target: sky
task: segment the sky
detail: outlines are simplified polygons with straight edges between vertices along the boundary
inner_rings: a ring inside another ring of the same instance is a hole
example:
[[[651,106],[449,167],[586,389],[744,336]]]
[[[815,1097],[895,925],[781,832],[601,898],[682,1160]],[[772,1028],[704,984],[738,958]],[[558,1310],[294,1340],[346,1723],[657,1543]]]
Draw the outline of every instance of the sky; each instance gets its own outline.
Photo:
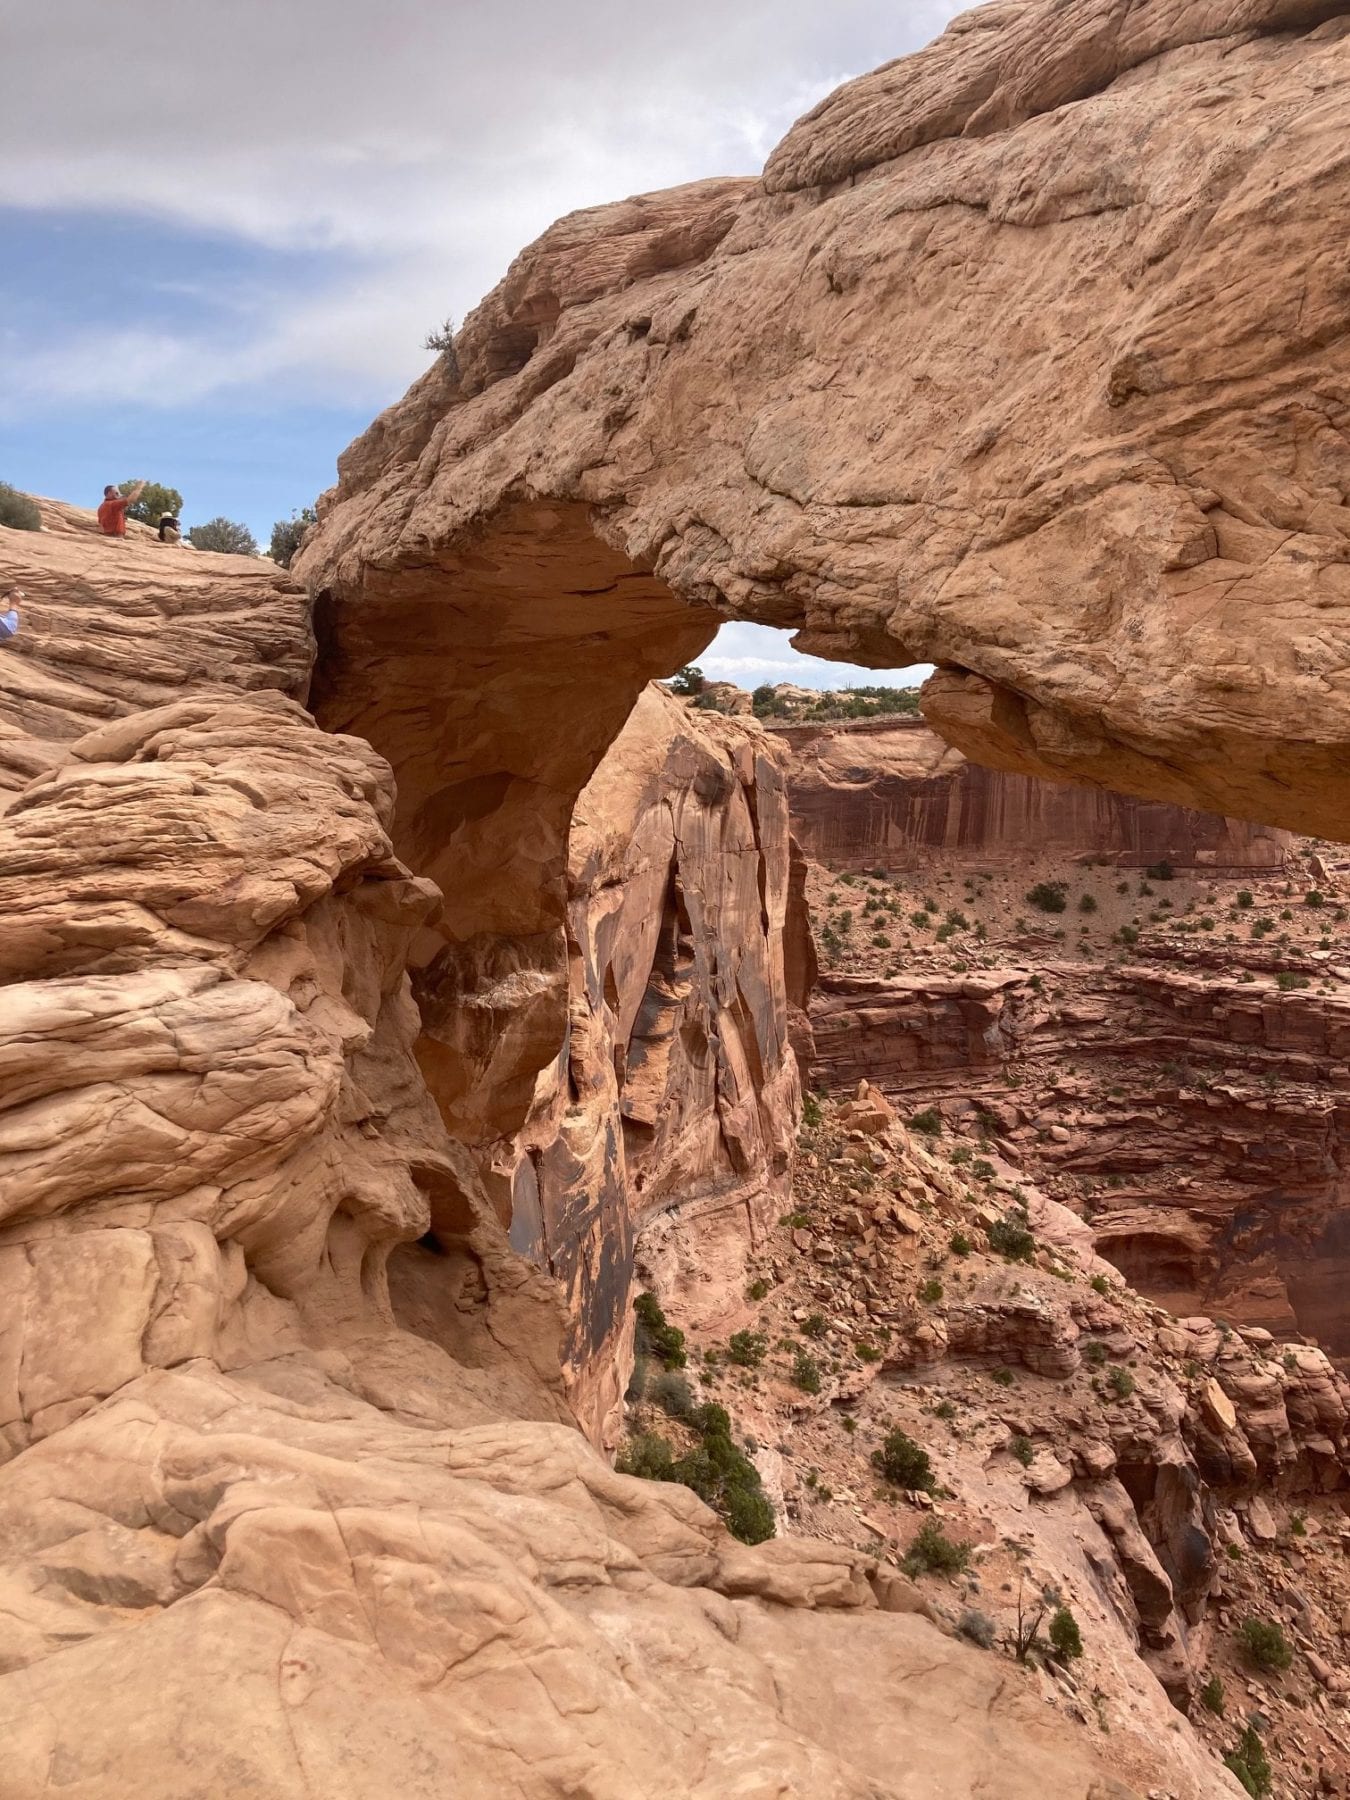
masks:
[[[710,174],[754,174],[793,120],[846,78],[922,45],[962,7],[945,0],[687,0],[674,12],[618,0],[388,0],[379,8],[343,0],[181,0],[150,19],[98,0],[46,0],[12,30],[0,22],[0,478],[26,490],[94,505],[105,482],[145,476],[181,490],[187,525],[219,514],[246,522],[265,547],[272,526],[334,482],[336,455],[430,363],[423,338],[448,317],[458,321],[499,278],[515,252],[564,212]],[[911,681],[798,658],[781,633],[733,625],[701,661],[708,673],[742,682]]]

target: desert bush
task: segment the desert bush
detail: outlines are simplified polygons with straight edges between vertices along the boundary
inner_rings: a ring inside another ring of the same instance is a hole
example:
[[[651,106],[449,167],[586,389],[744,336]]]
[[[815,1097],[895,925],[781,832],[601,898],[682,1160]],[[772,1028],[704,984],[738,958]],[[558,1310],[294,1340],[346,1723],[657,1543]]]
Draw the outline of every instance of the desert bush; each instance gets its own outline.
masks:
[[[984,1649],[993,1649],[997,1630],[994,1621],[985,1613],[977,1609],[966,1609],[959,1616],[956,1629],[960,1636]]]
[[[818,1098],[810,1092],[805,1092],[802,1098],[802,1124],[809,1129],[819,1128],[823,1120],[823,1114]]]
[[[882,1351],[868,1340],[859,1339],[854,1344],[855,1355],[862,1361],[866,1363],[872,1363],[881,1360]]]
[[[799,1390],[812,1395],[820,1393],[822,1385],[819,1364],[804,1351],[799,1350],[795,1355],[791,1378],[794,1384]]]
[[[684,696],[692,697],[702,693],[707,685],[706,678],[700,668],[695,665],[685,665],[670,679],[667,685],[672,692]]]
[[[1104,1295],[1110,1292],[1110,1284],[1108,1279],[1100,1273],[1092,1277],[1090,1285],[1095,1292]]]
[[[167,513],[176,517],[181,513],[184,503],[181,492],[158,482],[147,481],[140,496],[127,509],[127,517],[152,526],[157,526],[161,517]],[[127,495],[137,484],[134,479],[119,484],[119,493]]]
[[[1217,1673],[1212,1673],[1201,1688],[1199,1696],[1202,1704],[1214,1716],[1222,1718],[1225,1712],[1225,1693],[1222,1681]]]
[[[935,1520],[929,1519],[921,1526],[902,1560],[902,1570],[912,1578],[927,1573],[937,1573],[949,1576],[964,1571],[970,1562],[970,1545],[957,1543],[947,1538]]]
[[[824,1338],[828,1329],[828,1325],[824,1315],[817,1313],[813,1313],[800,1323],[799,1328],[802,1334],[816,1340]]]
[[[1168,860],[1164,859],[1148,867],[1146,873],[1150,880],[1171,881],[1174,877],[1174,868]]]
[[[1014,1209],[1001,1220],[986,1229],[991,1250],[1001,1255],[1008,1261],[1030,1263],[1035,1256],[1036,1244],[1034,1236],[1027,1227],[1026,1214]]]
[[[620,1453],[615,1465],[620,1472],[654,1480],[676,1482],[689,1487],[718,1512],[733,1535],[745,1543],[759,1543],[775,1535],[773,1508],[764,1494],[759,1473],[731,1436],[729,1415],[719,1405],[707,1404],[693,1409],[688,1422],[699,1436],[699,1444],[677,1459],[667,1441],[653,1433],[637,1434]]]
[[[1224,1757],[1224,1764],[1237,1778],[1248,1794],[1259,1800],[1272,1793],[1273,1771],[1262,1742],[1254,1726],[1249,1724],[1245,1729],[1236,1749]]]
[[[1098,909],[1098,904],[1094,896],[1089,893],[1084,893],[1080,898],[1078,905],[1079,911],[1085,914],[1095,913]]]
[[[1321,908],[1325,905],[1325,896],[1319,891],[1314,889],[1306,892],[1304,898],[1305,907],[1316,909]]]
[[[1021,1464],[1025,1467],[1030,1466],[1034,1458],[1034,1448],[1030,1439],[1021,1433],[1012,1437],[1009,1444],[1010,1454]]]
[[[1254,903],[1254,894],[1248,890],[1239,890],[1236,896],[1236,904],[1238,908],[1245,910],[1251,908]]]
[[[935,1107],[929,1107],[911,1116],[907,1122],[909,1128],[927,1136],[939,1136],[943,1129],[943,1122],[940,1114]]]
[[[306,507],[297,512],[292,512],[289,519],[276,521],[272,529],[269,550],[270,558],[282,568],[289,569],[301,546],[305,534],[309,527],[317,522],[317,513],[313,507]]]
[[[963,1232],[954,1232],[949,1241],[949,1249],[955,1256],[963,1258],[971,1253],[973,1246],[971,1241]]]
[[[924,1304],[936,1304],[942,1300],[944,1293],[943,1283],[938,1278],[929,1278],[920,1287],[918,1291],[918,1297]]]
[[[1286,1671],[1291,1665],[1293,1657],[1292,1649],[1281,1626],[1277,1623],[1248,1617],[1239,1630],[1239,1643],[1249,1660],[1259,1669],[1266,1672]]]
[[[1066,1605],[1060,1605],[1052,1616],[1049,1629],[1049,1639],[1055,1655],[1062,1661],[1069,1661],[1082,1656],[1083,1646],[1080,1629],[1072,1612]]]
[[[748,1330],[742,1330],[731,1335],[728,1345],[728,1361],[740,1367],[755,1367],[763,1363],[769,1340],[765,1334]]]
[[[1067,886],[1061,882],[1038,882],[1025,895],[1027,903],[1041,911],[1051,914],[1063,913],[1067,907]]]
[[[633,1301],[633,1309],[637,1319],[636,1338],[637,1353],[654,1359],[668,1369],[683,1369],[687,1363],[684,1334],[678,1329],[669,1325],[663,1311],[654,1295],[644,1292]]]
[[[0,525],[16,530],[41,531],[41,517],[39,508],[32,498],[6,483],[0,482]]]
[[[256,540],[245,525],[219,516],[203,524],[192,527],[188,534],[191,543],[199,550],[219,553],[255,556],[259,552]]]
[[[765,1278],[758,1278],[749,1284],[746,1291],[747,1298],[753,1302],[762,1301],[768,1294],[770,1290],[770,1284]]]
[[[1125,1368],[1117,1366],[1111,1369],[1107,1377],[1107,1384],[1118,1399],[1128,1398],[1135,1390],[1134,1376]]]
[[[686,1421],[693,1416],[697,1405],[692,1388],[684,1375],[675,1370],[660,1370],[647,1381],[646,1397],[671,1417]]]
[[[872,1453],[872,1463],[886,1481],[906,1491],[933,1492],[937,1485],[928,1453],[897,1426],[888,1433],[880,1449]]]

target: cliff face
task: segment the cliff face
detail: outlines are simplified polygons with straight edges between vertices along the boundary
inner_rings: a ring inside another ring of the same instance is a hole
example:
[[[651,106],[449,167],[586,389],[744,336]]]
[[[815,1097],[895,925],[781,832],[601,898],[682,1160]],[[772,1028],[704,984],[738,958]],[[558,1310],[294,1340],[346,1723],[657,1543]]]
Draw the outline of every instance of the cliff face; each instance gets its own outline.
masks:
[[[791,749],[790,795],[794,829],[808,855],[834,869],[920,868],[937,856],[945,866],[973,867],[1024,860],[1029,853],[1142,867],[1166,861],[1179,868],[1195,866],[1218,870],[1279,867],[1288,852],[1292,837],[1278,829],[1095,788],[1043,780],[973,764],[921,722],[778,726],[772,729]]]
[[[579,799],[570,834],[566,919],[571,1013],[563,1052],[541,1076],[530,1114],[513,1145],[497,1152],[492,1171],[508,1187],[511,1242],[561,1281],[571,1323],[566,1357],[572,1402],[596,1439],[612,1438],[625,1372],[635,1232],[665,1207],[698,1201],[732,1210],[749,1242],[766,1216],[781,1210],[797,1110],[797,1077],[785,1034],[784,927],[787,907],[788,827],[782,752],[764,732],[688,711],[654,687],[648,689]]]

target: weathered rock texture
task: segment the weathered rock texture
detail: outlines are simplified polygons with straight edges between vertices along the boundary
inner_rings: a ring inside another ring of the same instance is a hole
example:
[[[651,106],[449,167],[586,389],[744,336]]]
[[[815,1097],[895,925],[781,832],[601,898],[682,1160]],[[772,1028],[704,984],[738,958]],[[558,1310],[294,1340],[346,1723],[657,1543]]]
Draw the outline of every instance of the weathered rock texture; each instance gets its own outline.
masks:
[[[492,620],[503,628],[488,690],[528,664],[561,736],[583,748],[605,729],[566,645],[600,632],[618,695],[640,646],[668,671],[708,640],[717,612],[798,628],[803,649],[878,666],[937,662],[925,709],[945,735],[982,760],[1288,826],[1350,836],[1348,412],[1350,285],[1331,245],[1350,196],[1345,0],[1178,0],[1170,6],[1031,0],[978,8],[925,51],[841,89],[793,129],[759,181],[703,183],[571,216],[523,253],[444,358],[349,451],[301,568],[332,597],[337,644],[370,693],[396,691],[401,650],[456,635],[466,667],[482,671]],[[359,727],[402,769],[438,747],[466,759],[453,701],[416,721],[417,672],[409,668],[399,727],[372,712]],[[530,782],[560,753],[551,742],[458,778]],[[335,715],[356,724],[350,695]]]
[[[713,1202],[738,1214],[740,1234],[752,1242],[764,1217],[781,1210],[797,1108],[797,1072],[787,1044],[784,944],[789,859],[782,749],[758,729],[690,712],[654,687],[647,690],[578,802],[570,836],[567,925],[570,1013],[565,1046],[538,1084],[530,1115],[511,1145],[496,1150],[492,1172],[507,1181],[511,1242],[558,1277],[568,1298],[571,1400],[597,1439],[612,1438],[624,1371],[634,1235],[655,1213],[674,1204]]]
[[[794,831],[808,856],[835,869],[922,867],[937,856],[945,866],[985,867],[1024,860],[1028,853],[1141,867],[1166,861],[1178,868],[1197,867],[1218,871],[1279,867],[1289,850],[1289,832],[1096,788],[994,770],[971,762],[920,721],[899,721],[770,727],[791,749],[789,792]]]
[[[415,1060],[422,1027],[408,972],[440,919],[440,895],[393,854],[390,768],[361,740],[322,733],[298,701],[311,651],[303,596],[274,569],[142,543],[0,532],[0,577],[27,588],[22,629],[0,662],[10,790],[0,820],[0,1392],[0,1698],[7,1792],[85,1797],[247,1793],[359,1800],[801,1792],[851,1799],[987,1787],[1032,1799],[1053,1775],[1075,1800],[1126,1796],[1026,1685],[923,1620],[888,1612],[892,1592],[874,1558],[799,1538],[746,1550],[688,1490],[617,1477],[571,1422],[561,1375],[570,1335],[628,1299],[621,1275],[586,1292],[591,1260],[621,1269],[631,1226],[623,1201],[655,1209],[683,1185],[743,1205],[753,1172],[781,1158],[793,1076],[780,1046],[786,811],[773,747],[735,727],[691,728],[667,700],[645,700],[574,839],[571,900],[573,1057],[555,1045],[558,1142],[537,1144],[540,1247],[568,1281],[570,1302],[506,1241],[491,1170],[447,1132]],[[503,978],[501,1031],[531,999]]]

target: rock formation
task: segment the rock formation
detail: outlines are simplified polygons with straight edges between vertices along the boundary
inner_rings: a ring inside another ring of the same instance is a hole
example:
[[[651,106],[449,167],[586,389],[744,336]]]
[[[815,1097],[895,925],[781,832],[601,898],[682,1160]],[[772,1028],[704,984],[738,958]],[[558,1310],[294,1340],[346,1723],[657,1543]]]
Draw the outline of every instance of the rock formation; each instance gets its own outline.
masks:
[[[600,1364],[619,1341],[625,1225],[692,1182],[725,1217],[778,1162],[794,1078],[784,1054],[786,839],[773,753],[681,723],[670,749],[596,776],[647,682],[696,656],[726,615],[798,627],[801,647],[871,664],[937,662],[928,715],[985,760],[1296,827],[1350,825],[1345,707],[1347,284],[1330,245],[1345,196],[1346,22],[1330,0],[1184,0],[1170,8],[1031,0],[972,13],[923,54],[842,89],[791,132],[760,180],[709,182],[572,217],[527,250],[430,373],[349,452],[296,573],[314,594],[318,660],[305,712],[309,613],[302,591],[267,565],[60,534],[0,534],[1,572],[30,590],[22,636],[4,651],[3,996],[4,1526],[6,1778],[16,1793],[181,1795],[184,1766],[202,1791],[341,1796],[978,1793],[1114,1800],[1123,1787],[1014,1671],[909,1613],[874,1554],[795,1538],[748,1550],[688,1491],[617,1477],[570,1422],[564,1378],[599,1436],[618,1382]],[[569,827],[596,778],[632,836]],[[687,771],[692,793],[664,819],[660,769]],[[1146,1623],[1166,1656],[1177,1589]],[[566,1294],[508,1244],[509,1230],[561,1274]],[[1129,1534],[1113,1493],[1101,1529]]]
[[[0,1698],[11,1792],[180,1797],[184,1791],[363,1797],[766,1792],[768,1785],[841,1797],[987,1785],[1031,1799],[1053,1771],[1076,1798],[1127,1796],[1023,1682],[895,1604],[874,1556],[795,1538],[748,1550],[690,1492],[615,1475],[572,1423],[561,1370],[599,1420],[627,1310],[622,1270],[635,1216],[688,1187],[747,1216],[755,1176],[769,1188],[794,1094],[781,1044],[786,818],[777,755],[754,729],[694,723],[663,697],[642,701],[573,836],[569,908],[572,1026],[549,1105],[557,1141],[521,1145],[538,1170],[537,1251],[565,1278],[561,1292],[508,1244],[497,1206],[514,1185],[447,1132],[414,1057],[424,1032],[409,976],[441,942],[439,893],[393,854],[389,766],[360,740],[322,733],[300,704],[310,652],[304,596],[268,565],[70,533],[0,534],[0,580],[26,587],[22,632],[4,655],[5,754],[13,785],[0,821],[0,1279],[3,1283]],[[503,980],[495,1029],[507,1033],[530,988]],[[599,1336],[609,1374],[583,1380],[587,1337]]]
[[[350,450],[300,569],[331,597],[336,642],[377,692],[400,685],[399,643],[456,629],[473,669],[535,666],[559,734],[581,747],[603,734],[594,683],[572,677],[579,639],[603,632],[616,695],[641,644],[664,673],[691,657],[730,614],[797,628],[802,649],[874,666],[941,665],[924,698],[929,719],[977,760],[1300,829],[1350,836],[1345,642],[1350,291],[1326,247],[1346,206],[1344,0],[1181,0],[1170,8],[1032,0],[976,9],[924,51],[840,89],[790,131],[759,181],[704,183],[570,216],[524,252],[435,367]],[[455,705],[414,733],[414,669],[397,734],[371,714],[361,728],[399,768],[454,733]],[[486,645],[505,606],[514,635],[489,659]],[[493,764],[520,783],[545,756]]]
[[[1227,871],[1277,868],[1288,852],[1290,833],[1111,791],[997,771],[969,761],[922,722],[896,721],[771,727],[792,751],[789,786],[793,829],[807,855],[833,869],[920,869],[939,859],[944,867],[984,867],[1026,860],[1028,853],[1143,867],[1164,862]]]

